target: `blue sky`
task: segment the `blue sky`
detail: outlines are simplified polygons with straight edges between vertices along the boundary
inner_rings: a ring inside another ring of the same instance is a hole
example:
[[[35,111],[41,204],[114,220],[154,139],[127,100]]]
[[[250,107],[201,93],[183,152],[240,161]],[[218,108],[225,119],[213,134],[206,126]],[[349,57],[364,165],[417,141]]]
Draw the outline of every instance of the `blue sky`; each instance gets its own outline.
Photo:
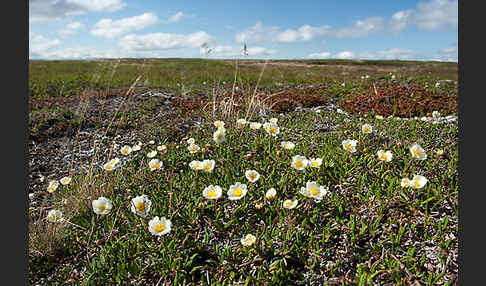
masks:
[[[209,58],[299,59],[338,58],[355,59],[385,59],[458,61],[458,2],[449,0],[399,1],[313,1],[309,0],[291,1],[209,1],[180,1],[118,0],[29,0],[29,59],[75,59],[132,57],[137,58],[154,57]],[[242,56],[242,47],[247,44],[247,56]]]

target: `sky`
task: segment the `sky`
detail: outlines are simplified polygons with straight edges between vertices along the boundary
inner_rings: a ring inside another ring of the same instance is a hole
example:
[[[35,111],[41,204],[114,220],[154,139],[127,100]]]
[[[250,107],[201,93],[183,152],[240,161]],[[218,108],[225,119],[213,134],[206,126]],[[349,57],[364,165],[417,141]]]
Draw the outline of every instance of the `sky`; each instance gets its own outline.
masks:
[[[82,59],[105,58],[218,58],[233,59],[237,58],[262,59],[386,59],[447,61],[458,62],[458,2],[449,0],[394,1],[362,0],[339,1],[335,0],[263,1],[259,0],[233,1],[204,1],[98,0],[29,0],[29,59]]]

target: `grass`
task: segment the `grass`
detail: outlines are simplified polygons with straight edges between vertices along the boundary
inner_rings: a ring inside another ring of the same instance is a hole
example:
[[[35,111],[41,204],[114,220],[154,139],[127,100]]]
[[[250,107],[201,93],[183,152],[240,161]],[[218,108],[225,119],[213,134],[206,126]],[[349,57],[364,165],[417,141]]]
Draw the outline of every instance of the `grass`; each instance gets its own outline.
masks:
[[[253,116],[248,121],[266,122],[272,117],[278,118],[279,133],[275,138],[262,129],[253,130],[236,126],[236,119],[245,117],[251,97],[260,107],[266,96],[257,94],[255,86],[241,70],[245,100],[231,97],[241,108],[226,112],[220,100],[230,98],[231,93],[217,95],[218,105],[214,112],[201,106],[179,116],[190,114],[200,122],[176,137],[169,137],[170,130],[178,126],[179,121],[157,121],[145,126],[142,135],[128,144],[143,142],[142,149],[127,156],[120,155],[120,146],[105,153],[99,151],[105,162],[114,157],[122,158],[122,164],[110,173],[95,165],[92,172],[74,175],[71,184],[59,187],[54,193],[46,195],[41,209],[31,212],[29,271],[29,283],[75,284],[194,285],[274,284],[283,285],[361,285],[386,284],[407,285],[417,282],[423,285],[451,285],[459,269],[450,261],[457,261],[458,211],[458,152],[457,123],[434,124],[418,120],[376,119],[373,112],[342,114],[333,109],[323,109],[319,113],[312,109],[268,111],[267,117],[259,117],[257,112],[247,112]],[[342,88],[337,79],[330,80],[316,94],[332,90],[328,98],[343,100],[367,88],[357,75]],[[162,107],[161,99],[155,97],[117,115],[136,121]],[[145,193],[152,202],[152,209],[146,219],[130,212],[130,199]],[[148,231],[148,221],[155,216],[166,217],[172,222],[172,231],[159,238]],[[321,202],[306,198],[298,192],[309,181],[315,181],[329,189]],[[323,158],[323,166],[297,171],[291,167],[292,156],[299,154],[311,158]],[[95,215],[90,202],[104,195],[113,202],[113,209],[105,216]],[[236,182],[248,184],[248,194],[240,200],[229,201],[225,192]],[[149,171],[147,154],[161,144],[167,145],[167,152],[160,152],[154,157],[164,162],[161,170]],[[402,177],[411,178],[416,174],[424,175],[429,181],[422,189],[400,187]],[[217,162],[212,172],[194,171],[189,166],[191,160],[213,159]],[[217,145],[212,139],[215,120],[224,120],[226,131],[226,142]],[[223,190],[222,198],[214,201],[203,198],[202,190],[209,185],[219,185]],[[60,209],[68,222],[54,225],[45,220],[46,211],[53,208]],[[428,154],[426,161],[412,160],[408,146],[418,142]],[[340,143],[346,139],[358,139],[357,153],[346,152]],[[376,154],[379,149],[390,150],[394,156],[391,162],[378,161]],[[202,149],[193,155],[188,152],[186,140],[191,136]],[[245,177],[245,170],[258,170],[262,177],[252,184]],[[239,240],[247,234],[254,234],[257,239],[253,246],[243,246]],[[285,199],[298,199],[298,206],[293,209],[281,208]],[[308,96],[300,100],[305,108],[325,104],[328,100],[307,103]],[[373,134],[361,134],[361,126],[364,122],[373,125]],[[281,148],[280,141],[293,141],[296,146],[292,151]],[[265,192],[272,187],[277,190],[276,199],[265,199]],[[273,68],[269,64],[259,83],[265,88],[267,72]],[[196,60],[189,60],[182,65],[201,63]],[[435,155],[437,149],[443,149],[444,156]],[[274,94],[278,91],[270,88],[265,95]],[[254,78],[256,84],[262,66]],[[192,100],[193,95],[188,94],[186,100]]]

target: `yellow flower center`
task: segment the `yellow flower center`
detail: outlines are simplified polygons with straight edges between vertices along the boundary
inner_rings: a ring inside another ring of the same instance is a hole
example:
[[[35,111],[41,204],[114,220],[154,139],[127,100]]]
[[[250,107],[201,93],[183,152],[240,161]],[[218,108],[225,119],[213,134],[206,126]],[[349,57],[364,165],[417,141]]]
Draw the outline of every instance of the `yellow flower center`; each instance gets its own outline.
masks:
[[[312,163],[313,168],[314,167],[318,167],[318,162],[316,161]]]
[[[211,169],[211,165],[209,164],[208,163],[205,167],[205,169],[209,171]]]
[[[364,127],[364,132],[369,132],[369,127],[365,126],[367,127]]]
[[[235,188],[233,191],[233,195],[236,196],[241,196],[242,194],[242,189],[240,188]]]
[[[222,134],[220,133],[219,132],[216,136],[217,139],[220,140],[222,139]]]
[[[137,202],[136,207],[137,210],[141,212],[143,212],[145,209],[145,202],[141,201],[143,202]]]
[[[270,132],[272,133],[276,133],[276,128],[274,127],[270,127]]]
[[[208,192],[208,196],[211,197],[216,197],[217,195],[216,191],[215,190],[211,190]]]
[[[98,208],[100,212],[103,212],[106,208],[105,204],[101,204],[101,206],[100,204]]]
[[[385,154],[382,154],[381,157],[381,159],[385,160],[389,157]]]
[[[295,164],[295,166],[300,168],[300,167],[304,166],[303,165],[302,161],[296,161]]]
[[[158,223],[154,228],[154,229],[156,232],[160,232],[164,231],[165,227],[163,223]]]
[[[349,151],[352,150],[352,146],[350,144],[346,143],[345,145],[345,149]]]
[[[314,195],[318,195],[319,194],[319,190],[318,189],[314,187],[310,187],[311,193]]]
[[[413,184],[417,187],[420,187],[420,183],[419,180],[414,180]]]
[[[416,149],[415,148],[413,152],[414,154],[414,155],[418,157],[422,156],[422,152],[420,150]]]
[[[196,149],[193,145],[191,148],[191,151],[196,151]]]
[[[153,163],[152,167],[155,169],[159,168],[159,164],[157,163]]]
[[[290,202],[286,202],[285,205],[289,207],[292,206],[293,203],[289,201]]]
[[[111,170],[113,168],[111,164],[107,165],[106,168],[107,170]]]
[[[251,180],[255,180],[256,179],[256,175],[254,174],[249,174],[250,181]]]

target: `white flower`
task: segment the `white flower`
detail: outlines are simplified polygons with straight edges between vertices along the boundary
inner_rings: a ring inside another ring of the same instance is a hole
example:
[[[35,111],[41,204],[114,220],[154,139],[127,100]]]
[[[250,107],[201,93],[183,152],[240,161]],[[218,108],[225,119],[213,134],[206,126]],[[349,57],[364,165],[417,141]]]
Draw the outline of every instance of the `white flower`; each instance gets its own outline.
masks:
[[[243,126],[249,123],[245,120],[246,119],[241,118],[237,120],[237,123],[239,127]]]
[[[187,140],[187,144],[192,145],[190,144],[195,144],[195,139],[194,138],[190,138]]]
[[[103,165],[103,169],[107,171],[111,171],[116,168],[116,164],[114,164],[110,161],[108,162]]]
[[[412,155],[412,158],[415,158],[421,160],[425,160],[427,157],[427,155],[424,150],[420,145],[415,143],[410,147],[410,151]]]
[[[156,216],[154,218],[149,221],[149,231],[154,235],[160,236],[169,233],[171,230],[171,221],[169,220],[164,217],[158,218],[160,217]]]
[[[394,75],[392,75],[391,78],[393,80],[397,77]]]
[[[362,132],[362,133],[367,134],[372,133],[372,126],[369,124],[363,124],[361,128]]]
[[[126,145],[122,147],[120,151],[122,155],[128,155],[132,152],[132,148],[130,146]]]
[[[253,170],[248,170],[245,172],[245,176],[251,183],[252,181],[252,183],[257,181],[260,177],[260,175],[257,171]]]
[[[365,78],[368,79],[369,77],[369,75],[366,75]]]
[[[152,145],[156,143],[155,142],[154,140],[150,140],[148,143]]]
[[[226,131],[225,127],[220,127],[216,129],[218,130],[217,131],[223,132],[227,132]]]
[[[236,200],[240,199],[245,196],[247,192],[247,188],[246,184],[241,184],[240,182],[236,182],[235,184],[230,186],[229,190],[227,191],[228,199],[231,200]]]
[[[162,152],[166,150],[167,149],[166,145],[159,145],[158,147],[157,145],[157,150]]]
[[[215,131],[217,132],[214,132],[213,136],[213,140],[217,143],[219,144],[220,143],[224,142],[226,138],[226,133],[219,130]]]
[[[307,167],[308,163],[308,161],[306,157],[300,155],[296,155],[292,157],[292,162],[291,164],[294,169],[299,170],[303,170]]]
[[[41,174],[39,179],[42,184],[45,180],[45,177]]]
[[[67,185],[70,184],[71,180],[71,177],[64,177],[60,179],[60,183],[63,185]]]
[[[277,124],[269,122],[265,122],[267,123],[263,124],[263,127],[267,133],[273,136],[275,136],[279,134],[280,129]]]
[[[410,179],[406,178],[402,178],[401,181],[401,187],[410,187],[411,182]]]
[[[148,214],[150,210],[152,202],[148,199],[148,196],[144,194],[145,195],[138,196],[132,199],[131,202],[131,211],[136,214],[142,217],[146,217]]]
[[[200,147],[198,145],[194,144],[190,144],[187,148],[191,154],[194,153],[198,152],[200,149]]]
[[[157,155],[157,151],[155,150],[152,151],[147,154],[147,155],[148,158],[152,158],[156,156]]]
[[[377,153],[378,159],[382,161],[390,162],[392,160],[393,156],[391,152],[389,151],[379,150]]]
[[[281,143],[281,147],[285,148],[283,149],[291,150],[295,148],[295,144],[293,142],[287,141],[282,141]]]
[[[322,165],[322,159],[320,158],[310,158],[308,163],[310,167],[318,168],[319,167]]]
[[[414,188],[419,189],[424,187],[428,181],[424,176],[419,175],[415,175],[412,179],[410,183],[410,187]]]
[[[336,112],[337,110],[337,113],[344,114],[346,113],[342,110],[343,109],[337,108]]]
[[[293,201],[289,199],[283,202],[283,207],[288,209],[292,209],[296,207],[298,203],[298,201],[296,200]]]
[[[256,242],[256,238],[255,236],[251,234],[248,234],[242,238],[241,239],[241,244],[244,246],[250,246]]]
[[[375,118],[381,120],[385,118],[381,115],[376,115]]]
[[[420,120],[426,122],[430,120],[425,116],[424,116],[420,118]]]
[[[133,152],[138,151],[141,149],[141,145],[133,145],[132,147],[132,151],[135,151]]]
[[[344,82],[340,85],[343,87],[345,87],[345,82]]]
[[[194,160],[189,163],[189,167],[194,170],[202,170],[203,168],[203,162],[195,160]]]
[[[272,118],[268,121],[275,124],[277,124],[278,120],[278,118]]]
[[[216,121],[213,123],[215,127],[219,128],[224,127],[224,122],[222,121]]]
[[[433,111],[432,114],[432,116],[434,120],[438,120],[440,117],[440,113],[437,111]]]
[[[213,168],[214,170],[215,164],[215,160],[211,160],[207,159],[202,161],[202,169],[207,172],[212,172]]]
[[[100,197],[96,200],[93,200],[92,202],[92,206],[95,213],[99,215],[104,215],[108,214],[111,210],[113,206],[112,203],[112,201],[104,197]]]
[[[436,155],[438,156],[442,156],[444,154],[444,150],[443,149],[440,149],[436,150]]]
[[[356,148],[357,140],[343,140],[342,143],[343,148],[347,151],[351,152],[352,153],[356,152]]]
[[[440,82],[436,82],[435,86],[437,89],[440,85]]]
[[[256,130],[261,128],[262,124],[258,122],[250,122],[250,129]]]
[[[63,220],[62,216],[63,216],[62,212],[59,210],[57,210],[53,209],[48,212],[47,219],[48,221],[53,223],[62,222]]]
[[[152,171],[160,169],[162,166],[162,162],[160,160],[156,159],[151,159],[153,160],[150,160],[148,164],[149,164],[150,171]]]
[[[53,181],[50,181],[48,187],[47,186],[47,191],[50,193],[52,193],[57,189],[59,185],[59,181],[55,180],[51,180]]]
[[[116,157],[116,158],[110,160],[109,163],[115,166],[120,162],[120,159]]]
[[[221,197],[222,193],[222,191],[221,187],[217,186],[210,185],[203,190],[203,196],[208,199],[217,199]]]
[[[276,194],[276,190],[275,188],[271,188],[266,192],[265,196],[267,199],[271,199],[275,198],[277,193]]]
[[[314,181],[309,181],[306,183],[306,187],[301,187],[301,189],[300,193],[306,197],[320,200],[323,196],[327,194],[327,189],[320,185]]]

